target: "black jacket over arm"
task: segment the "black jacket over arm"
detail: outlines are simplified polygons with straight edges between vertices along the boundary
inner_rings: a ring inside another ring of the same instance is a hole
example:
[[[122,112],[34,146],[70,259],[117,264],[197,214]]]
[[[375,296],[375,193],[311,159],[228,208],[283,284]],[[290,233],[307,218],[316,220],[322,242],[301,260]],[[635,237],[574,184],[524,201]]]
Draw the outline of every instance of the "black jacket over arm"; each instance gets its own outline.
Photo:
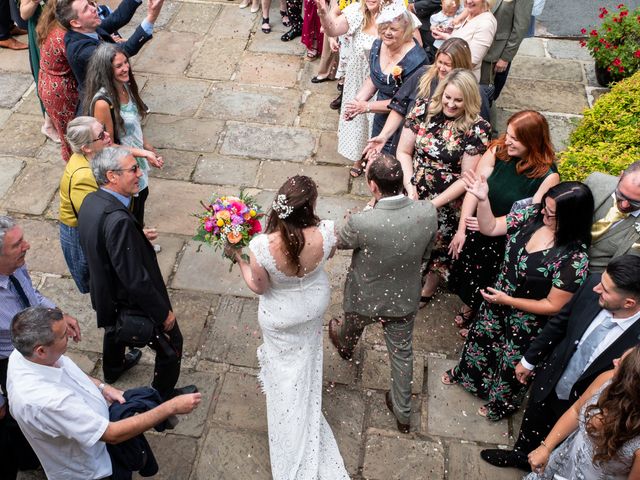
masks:
[[[86,75],[86,69],[91,56],[101,41],[115,43],[110,34],[127,25],[141,4],[134,0],[123,0],[115,11],[102,21],[96,32],[100,38],[99,40],[82,33],[71,30],[67,31],[64,37],[67,60],[78,82],[80,92],[82,92]],[[120,45],[129,57],[138,53],[141,48],[152,36],[147,34],[139,25],[129,39]]]
[[[550,319],[523,356],[532,365],[537,365],[531,391],[531,402],[542,402],[555,388],[575,351],[580,340],[592,322],[602,309],[598,303],[599,295],[592,290],[600,282],[601,274],[591,274],[559,314]],[[621,356],[624,351],[640,342],[640,319],[630,327],[589,365],[573,386],[569,401],[574,402],[601,373],[613,368],[612,361]]]
[[[115,325],[118,312],[123,309],[140,310],[153,319],[158,325],[165,321],[169,312],[172,308],[163,278],[157,262],[156,254],[152,245],[145,236],[141,226],[126,207],[111,194],[100,189],[89,194],[84,200],[79,213],[79,227],[80,242],[86,257],[90,273],[90,294],[93,307],[97,314],[98,327],[102,327]],[[103,234],[103,240],[98,239]]]

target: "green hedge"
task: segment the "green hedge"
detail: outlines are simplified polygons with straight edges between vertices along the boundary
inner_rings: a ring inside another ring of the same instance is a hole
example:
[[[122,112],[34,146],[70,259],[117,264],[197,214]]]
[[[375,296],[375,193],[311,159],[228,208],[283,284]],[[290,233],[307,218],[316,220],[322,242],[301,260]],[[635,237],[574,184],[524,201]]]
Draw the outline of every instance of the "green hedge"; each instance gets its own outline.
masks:
[[[582,180],[595,171],[617,175],[632,162],[640,159],[640,71],[632,76],[614,85],[611,91],[599,98],[592,108],[585,110],[584,116],[571,136],[568,149],[559,154],[559,168],[562,180]]]

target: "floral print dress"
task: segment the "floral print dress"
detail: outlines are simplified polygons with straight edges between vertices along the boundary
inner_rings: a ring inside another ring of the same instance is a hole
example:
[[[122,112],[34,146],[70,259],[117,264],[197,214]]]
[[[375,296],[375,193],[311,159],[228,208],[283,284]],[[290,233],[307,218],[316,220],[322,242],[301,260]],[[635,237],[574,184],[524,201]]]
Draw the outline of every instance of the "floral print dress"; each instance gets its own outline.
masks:
[[[452,380],[460,384],[464,389],[481,398],[490,400],[487,405],[489,419],[498,420],[515,412],[520,406],[528,388],[515,379],[515,367],[546,323],[548,317],[522,311],[509,306],[482,302],[477,319],[469,333],[458,365],[448,373]],[[552,287],[574,293],[584,281],[588,272],[587,248],[583,245],[576,249],[567,249],[563,247],[554,247],[531,253],[527,252],[526,245],[537,229],[530,228],[540,210],[540,203],[507,214],[507,238],[505,256],[494,288],[513,297],[539,300],[547,296]]]
[[[460,177],[462,158],[465,153],[472,156],[481,155],[486,151],[490,139],[491,125],[479,116],[467,131],[461,132],[453,128],[454,119],[450,119],[442,113],[435,115],[427,122],[428,99],[421,98],[416,100],[415,106],[407,116],[405,126],[417,134],[414,151],[414,175],[412,179],[420,199],[432,199],[444,191]],[[463,195],[438,209],[438,230],[427,269],[440,275],[443,280],[448,281],[451,260],[447,249],[457,229]]]

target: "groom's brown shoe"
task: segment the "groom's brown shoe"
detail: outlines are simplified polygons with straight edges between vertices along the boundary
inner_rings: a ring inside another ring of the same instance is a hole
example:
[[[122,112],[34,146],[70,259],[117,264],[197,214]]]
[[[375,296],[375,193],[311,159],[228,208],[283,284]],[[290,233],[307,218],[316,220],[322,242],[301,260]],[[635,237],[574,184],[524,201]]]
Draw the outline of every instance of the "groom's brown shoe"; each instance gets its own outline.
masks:
[[[352,359],[353,352],[341,347],[336,330],[337,326],[338,320],[334,318],[332,318],[329,323],[328,328],[329,337],[332,343],[337,350],[339,354],[343,359],[348,361]]]
[[[398,430],[402,433],[406,434],[410,433],[410,424],[401,423],[397,418],[394,411],[391,396],[388,390],[385,394],[385,402],[387,407],[391,412],[396,420]]]

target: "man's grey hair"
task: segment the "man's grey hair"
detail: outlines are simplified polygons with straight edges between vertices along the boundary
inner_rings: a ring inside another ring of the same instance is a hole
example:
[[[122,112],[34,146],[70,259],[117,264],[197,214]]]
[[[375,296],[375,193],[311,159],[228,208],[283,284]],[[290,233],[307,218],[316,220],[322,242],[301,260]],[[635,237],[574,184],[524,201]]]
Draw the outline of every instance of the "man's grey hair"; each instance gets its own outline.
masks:
[[[52,327],[54,323],[63,319],[63,312],[57,308],[33,307],[29,307],[16,314],[13,318],[11,324],[11,339],[14,346],[24,357],[31,357],[35,348],[41,345],[49,345],[53,343],[55,339],[55,335]]]
[[[638,160],[629,165],[622,173],[621,175],[621,179],[628,175],[632,173],[635,173],[640,171],[640,160]]]
[[[92,168],[96,181],[99,186],[103,186],[109,183],[106,175],[108,171],[115,171],[121,169],[121,160],[131,154],[127,149],[120,147],[107,147],[95,155],[91,161]]]
[[[4,242],[6,233],[17,225],[13,218],[6,216],[0,216],[0,255],[2,255],[3,250],[4,246]]]

